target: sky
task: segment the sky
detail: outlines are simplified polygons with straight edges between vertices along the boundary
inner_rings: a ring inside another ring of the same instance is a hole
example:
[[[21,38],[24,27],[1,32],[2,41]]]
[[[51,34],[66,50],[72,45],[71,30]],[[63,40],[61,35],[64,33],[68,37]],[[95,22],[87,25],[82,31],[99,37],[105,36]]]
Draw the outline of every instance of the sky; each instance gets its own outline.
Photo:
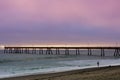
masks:
[[[120,0],[0,0],[0,44],[65,44],[84,43],[111,42],[120,42]]]

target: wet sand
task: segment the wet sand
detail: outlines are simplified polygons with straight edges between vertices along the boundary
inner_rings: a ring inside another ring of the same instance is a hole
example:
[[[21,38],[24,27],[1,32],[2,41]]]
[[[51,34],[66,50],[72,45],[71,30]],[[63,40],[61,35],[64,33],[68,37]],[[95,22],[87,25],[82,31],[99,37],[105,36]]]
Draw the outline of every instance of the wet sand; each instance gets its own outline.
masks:
[[[0,79],[1,80],[120,80],[120,66],[106,66],[108,67],[95,68],[91,68],[79,70],[68,71],[64,72],[55,73],[41,74],[31,75],[27,76],[15,77],[3,79]]]

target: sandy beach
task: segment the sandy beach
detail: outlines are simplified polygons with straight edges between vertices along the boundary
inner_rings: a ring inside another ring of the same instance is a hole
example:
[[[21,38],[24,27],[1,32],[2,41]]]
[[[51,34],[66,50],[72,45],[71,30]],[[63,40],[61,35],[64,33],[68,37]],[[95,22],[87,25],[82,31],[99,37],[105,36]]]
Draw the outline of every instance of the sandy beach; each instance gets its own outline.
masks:
[[[76,70],[63,72],[56,73],[42,74],[32,75],[26,76],[16,77],[0,79],[1,80],[119,80],[120,78],[120,66],[106,66],[108,67],[89,68],[80,70]]]

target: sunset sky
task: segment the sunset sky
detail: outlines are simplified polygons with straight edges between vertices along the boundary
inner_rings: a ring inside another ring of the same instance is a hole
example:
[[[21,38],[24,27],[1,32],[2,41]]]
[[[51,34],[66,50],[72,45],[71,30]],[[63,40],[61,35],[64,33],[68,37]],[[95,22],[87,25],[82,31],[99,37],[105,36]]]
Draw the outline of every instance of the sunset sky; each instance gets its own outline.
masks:
[[[0,44],[31,44],[56,43],[56,44],[67,43],[72,44],[70,43],[99,42],[120,42],[120,0],[0,0]]]

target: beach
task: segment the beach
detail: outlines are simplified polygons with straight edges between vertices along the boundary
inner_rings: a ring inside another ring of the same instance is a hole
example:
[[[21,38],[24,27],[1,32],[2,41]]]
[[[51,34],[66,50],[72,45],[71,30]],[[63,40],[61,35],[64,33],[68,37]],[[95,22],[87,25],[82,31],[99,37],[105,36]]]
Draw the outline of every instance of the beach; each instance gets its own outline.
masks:
[[[113,79],[113,80],[117,77],[119,77],[120,70],[120,66],[117,66],[115,65],[120,65],[119,63],[120,61],[119,57],[114,57],[109,55],[104,57],[96,56],[79,55],[68,55],[70,56],[62,55],[44,55],[26,54],[3,54],[1,51],[0,58],[0,80],[100,80],[106,80],[107,77],[110,78],[112,77]],[[100,64],[98,68],[97,66],[97,63],[99,60]],[[83,51],[83,55],[84,54],[87,52]],[[107,67],[111,65],[112,67],[111,67]],[[98,52],[99,51],[95,52],[97,54]],[[114,52],[110,52],[111,54]],[[116,66],[115,68],[112,66]],[[110,75],[114,75],[114,76],[110,76]],[[75,52],[70,52],[73,53]],[[107,69],[107,73],[106,71]],[[118,79],[120,78],[116,78]],[[119,75],[116,75],[117,74]],[[99,79],[96,79],[97,78]],[[104,78],[106,79],[103,79]]]
[[[0,80],[120,80],[120,22],[120,0],[0,0]]]
[[[102,67],[90,68],[77,70],[73,70],[64,72],[53,73],[43,74],[30,75],[26,76],[15,77],[0,79],[1,80],[119,80],[120,78],[120,66],[105,66],[107,67]]]
[[[28,54],[5,54],[2,52],[1,51],[0,58],[0,79],[7,80],[11,79],[11,80],[35,80],[37,78],[41,80],[42,80],[41,78],[45,79],[51,77],[55,77],[55,79],[56,80],[56,76],[61,76],[68,75],[72,73],[72,74],[83,71],[83,70],[88,71],[95,67],[96,70],[98,60],[100,64],[99,66],[101,67],[105,67],[110,65],[113,66],[120,65],[120,61],[119,57],[114,57],[110,55],[105,54],[107,55],[104,57],[102,57],[98,55],[95,56],[98,52],[99,51],[94,52],[94,55],[94,56],[92,56],[82,55],[86,53],[86,51],[83,51],[83,54],[79,55],[67,55],[69,56],[63,55],[46,55]],[[27,76],[25,77],[19,77],[21,76]],[[13,78],[13,77],[17,77],[14,79]],[[110,52],[111,54],[114,52]],[[63,80],[65,79],[61,79],[59,80]],[[51,80],[55,80],[53,79],[51,79]],[[73,53],[75,52],[70,52]],[[60,75],[63,74],[65,75]],[[25,79],[20,79],[23,78]],[[67,80],[69,80],[68,78]],[[32,76],[29,76],[30,75]],[[18,77],[20,78],[17,78]]]

